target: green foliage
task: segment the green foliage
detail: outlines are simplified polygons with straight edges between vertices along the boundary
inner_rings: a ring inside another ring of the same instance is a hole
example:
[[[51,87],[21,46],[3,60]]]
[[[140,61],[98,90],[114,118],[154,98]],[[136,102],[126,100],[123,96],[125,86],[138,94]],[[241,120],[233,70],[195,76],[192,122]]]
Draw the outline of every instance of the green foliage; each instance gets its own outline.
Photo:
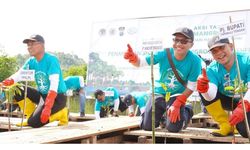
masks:
[[[18,70],[18,66],[16,58],[12,57],[8,57],[7,55],[3,55],[1,56],[0,57],[0,81],[2,81],[10,76]]]
[[[17,61],[17,65],[18,63],[19,67],[22,67],[26,61],[30,56],[29,54],[23,54],[25,55],[19,54],[15,56],[15,57]]]
[[[78,66],[74,65],[68,68],[68,70],[65,70],[63,73],[64,78],[68,76],[83,76],[85,80],[86,78],[86,74],[87,68],[86,64],[82,64],[84,65],[80,65]]]
[[[74,112],[76,113],[80,112],[80,109],[79,96],[74,96],[70,97],[70,103],[69,110],[70,112]],[[95,100],[93,99],[86,99],[85,108],[85,114],[94,114],[94,112]]]
[[[21,95],[21,90],[20,92],[21,85],[16,83],[17,84],[14,84],[11,86],[6,87],[4,90],[6,96],[6,100],[10,103],[13,103],[13,96],[16,94]]]
[[[57,56],[60,61],[60,63],[62,70],[66,70],[68,69],[72,66],[79,66],[85,64],[86,64],[84,60],[81,58],[80,58],[76,55],[70,54],[66,54],[63,52],[49,52]]]

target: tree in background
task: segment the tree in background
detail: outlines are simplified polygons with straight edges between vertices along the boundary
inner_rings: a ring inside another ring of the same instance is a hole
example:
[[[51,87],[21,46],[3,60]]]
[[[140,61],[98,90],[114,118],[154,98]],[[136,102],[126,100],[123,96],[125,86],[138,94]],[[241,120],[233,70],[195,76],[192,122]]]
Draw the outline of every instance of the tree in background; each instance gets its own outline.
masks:
[[[63,52],[50,52],[53,54],[57,56],[60,61],[60,64],[63,71],[68,69],[72,66],[80,66],[86,64],[86,63],[83,59],[78,57],[78,55],[71,54],[67,54]]]
[[[115,83],[113,82],[118,82],[118,86],[120,83],[119,78],[123,76],[124,75],[123,71],[117,70],[117,68],[113,65],[108,65],[108,63],[100,58],[98,53],[93,52],[89,54],[89,56],[88,81],[90,81],[92,85],[110,85]]]
[[[1,54],[0,57],[0,81],[2,81],[7,78],[18,70],[19,66],[18,68],[18,65],[17,61],[15,57],[10,57],[4,54]]]
[[[76,55],[66,53],[62,52],[49,52],[55,55],[59,59],[61,67],[63,71],[67,70],[72,66],[78,66],[86,64],[84,60],[81,58],[80,58]],[[21,67],[30,56],[27,54],[21,55],[23,54],[19,54],[15,56],[17,57],[16,58],[19,66]]]
[[[68,69],[63,72],[64,79],[65,78],[68,76],[83,76],[86,81],[86,77],[87,65],[85,64],[83,64],[78,66],[76,65],[70,66]]]
[[[27,60],[29,59],[30,55],[28,54],[17,54],[15,57],[17,61],[17,65],[18,63],[19,67],[22,67],[26,61]]]

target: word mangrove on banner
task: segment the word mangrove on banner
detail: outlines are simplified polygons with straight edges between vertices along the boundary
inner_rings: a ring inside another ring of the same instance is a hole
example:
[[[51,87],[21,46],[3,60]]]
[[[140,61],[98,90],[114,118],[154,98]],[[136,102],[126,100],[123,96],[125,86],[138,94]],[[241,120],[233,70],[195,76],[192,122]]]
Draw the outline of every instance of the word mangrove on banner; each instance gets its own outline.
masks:
[[[212,36],[216,34],[217,30],[217,26],[215,25],[196,25],[198,26],[194,26],[193,31],[194,31],[194,35],[197,36]]]
[[[35,72],[35,70],[21,70],[20,73],[20,80],[23,81],[34,81],[35,80],[34,76]]]
[[[142,51],[153,51],[163,49],[163,44],[162,40],[150,39],[151,40],[146,40],[142,42]]]
[[[233,22],[228,24],[221,25],[219,28],[220,37],[223,38],[231,37],[234,36],[244,34],[246,33],[246,26],[244,20],[240,20],[242,21]]]

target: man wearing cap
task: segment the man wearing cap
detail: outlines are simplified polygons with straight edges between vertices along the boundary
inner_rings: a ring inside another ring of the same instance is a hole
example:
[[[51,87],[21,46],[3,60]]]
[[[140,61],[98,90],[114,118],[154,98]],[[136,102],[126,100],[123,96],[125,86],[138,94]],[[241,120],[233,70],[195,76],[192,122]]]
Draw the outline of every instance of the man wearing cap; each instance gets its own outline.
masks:
[[[128,106],[129,110],[129,116],[132,117],[138,114],[139,116],[139,114],[143,114],[145,110],[146,104],[149,99],[150,98],[149,93],[143,92],[133,92],[130,94],[125,95],[124,99],[123,97],[123,102]],[[135,114],[134,112],[134,108],[136,104],[137,105],[139,109],[140,113]]]
[[[117,117],[118,117],[118,110],[120,110],[122,112],[126,110],[127,108],[126,104],[125,103],[121,101],[119,93],[117,89],[113,87],[108,87],[103,90],[97,89],[94,93],[95,99],[95,115],[96,119],[99,119],[107,116],[109,112],[112,116]]]
[[[250,58],[250,54],[237,52],[235,57],[233,50],[233,45],[230,43],[228,38],[220,38],[219,36],[215,36],[210,39],[208,43],[209,51],[213,55],[214,60],[207,68],[207,70],[203,69],[202,74],[198,79],[197,84],[197,90],[201,95],[202,101],[210,115],[212,116],[214,120],[218,122],[220,129],[212,132],[212,135],[217,136],[225,136],[229,135],[233,133],[233,126],[236,125],[236,127],[239,132],[243,137],[247,137],[247,133],[244,122],[243,106],[242,105],[243,102],[240,97],[240,93],[243,93],[244,97],[243,97],[246,108],[248,120],[249,123],[250,117]],[[239,86],[239,82],[237,70],[236,65],[236,56],[238,61],[239,67],[240,76],[242,83],[242,89],[238,88]],[[231,118],[224,110],[233,111]]]
[[[35,81],[37,85],[38,90],[28,87],[27,94],[28,99],[33,102],[34,104],[25,108],[31,112],[27,118],[28,122],[23,125],[28,125],[34,127],[40,127],[50,122],[55,121],[59,121],[59,125],[67,125],[68,121],[68,111],[65,106],[66,106],[66,95],[65,97],[66,88],[65,84],[63,80],[62,72],[60,67],[59,60],[53,55],[45,52],[45,43],[44,38],[40,35],[32,35],[31,37],[24,40],[23,43],[27,44],[28,51],[31,57],[26,61],[22,68],[16,73],[7,79],[3,81],[3,85],[10,86],[16,82],[20,81],[19,77],[21,69],[27,70],[35,70]],[[21,106],[19,107],[23,108],[24,90],[21,90],[21,95],[16,93],[14,97],[18,102]],[[34,103],[37,107],[35,109]]]
[[[155,92],[156,96],[155,101],[155,126],[158,127],[161,119],[165,111],[167,115],[166,122],[166,129],[171,132],[179,132],[182,128],[186,126],[193,114],[192,108],[185,105],[187,99],[193,92],[196,88],[196,82],[197,78],[201,71],[201,60],[197,54],[196,54],[189,50],[193,46],[194,36],[193,32],[190,28],[182,27],[177,29],[172,35],[174,36],[173,41],[173,47],[169,48],[170,56],[177,71],[182,80],[186,83],[186,86],[181,84],[177,79],[170,65],[167,54],[167,49],[160,50],[154,53],[154,64],[159,64],[159,68],[160,78],[155,81]],[[123,57],[128,60],[131,64],[137,67],[141,67],[150,65],[151,63],[150,55],[148,55],[144,58],[139,58],[137,54],[134,53],[130,45],[128,43],[128,48]],[[152,112],[151,114],[152,106],[152,98],[147,103],[145,111],[142,116],[141,128],[145,130],[152,130]],[[171,98],[164,98],[170,94]]]

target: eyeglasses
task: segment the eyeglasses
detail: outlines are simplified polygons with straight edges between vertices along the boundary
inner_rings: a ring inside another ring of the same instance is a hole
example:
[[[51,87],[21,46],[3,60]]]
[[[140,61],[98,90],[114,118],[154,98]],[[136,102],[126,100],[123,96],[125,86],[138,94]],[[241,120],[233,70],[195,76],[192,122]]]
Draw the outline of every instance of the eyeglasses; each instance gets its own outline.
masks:
[[[31,47],[36,45],[40,43],[41,42],[29,42],[28,44],[27,42],[27,47]]]
[[[178,44],[180,42],[182,44],[192,43],[192,41],[191,40],[183,39],[179,39],[173,38],[173,42],[176,44]]]

